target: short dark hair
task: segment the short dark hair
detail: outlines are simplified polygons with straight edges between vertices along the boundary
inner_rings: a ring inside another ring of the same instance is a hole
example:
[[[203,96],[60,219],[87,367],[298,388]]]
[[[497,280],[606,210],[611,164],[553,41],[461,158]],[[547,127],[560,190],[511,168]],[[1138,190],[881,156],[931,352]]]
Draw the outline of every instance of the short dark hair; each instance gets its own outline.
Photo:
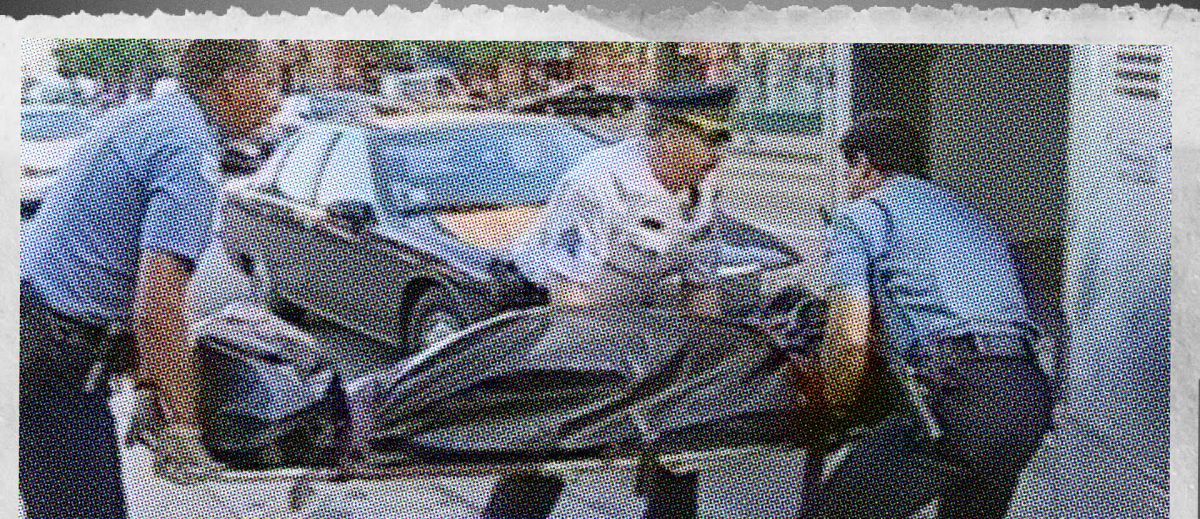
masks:
[[[912,124],[904,117],[894,112],[868,112],[859,115],[841,140],[839,147],[846,161],[852,164],[859,154],[865,155],[867,161],[875,168],[887,174],[905,173],[923,177],[923,147],[920,135]]]
[[[259,42],[255,40],[207,39],[199,39],[188,43],[180,59],[180,84],[188,93],[198,93],[209,89],[228,71],[253,64],[260,47]]]

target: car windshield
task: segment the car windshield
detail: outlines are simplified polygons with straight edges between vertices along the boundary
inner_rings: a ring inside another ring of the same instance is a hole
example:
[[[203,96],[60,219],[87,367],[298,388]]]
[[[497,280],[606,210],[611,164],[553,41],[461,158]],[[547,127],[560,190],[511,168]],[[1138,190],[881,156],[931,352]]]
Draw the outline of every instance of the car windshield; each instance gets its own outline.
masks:
[[[71,110],[37,110],[23,112],[21,118],[21,139],[29,141],[36,141],[79,138],[91,130],[91,124],[85,115],[79,112]]]
[[[369,112],[371,105],[370,100],[364,96],[348,93],[342,94],[316,95],[310,97],[308,118],[317,121],[326,121],[347,118],[352,119],[360,117]]]
[[[379,173],[392,209],[398,211],[416,207],[445,208],[541,204],[546,201],[559,177],[587,153],[604,144],[600,141],[563,123],[526,123],[480,124],[433,130],[376,133],[371,144],[373,168]]]

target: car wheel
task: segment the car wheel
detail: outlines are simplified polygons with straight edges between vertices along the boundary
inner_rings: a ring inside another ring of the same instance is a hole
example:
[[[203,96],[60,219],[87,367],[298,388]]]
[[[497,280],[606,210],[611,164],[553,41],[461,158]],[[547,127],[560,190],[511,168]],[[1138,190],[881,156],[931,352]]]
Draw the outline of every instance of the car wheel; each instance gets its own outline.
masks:
[[[262,306],[272,313],[291,324],[298,326],[302,325],[306,322],[307,313],[305,309],[288,301],[278,294],[271,277],[269,271],[262,261],[252,261],[252,289],[254,302]]]
[[[406,342],[412,354],[420,353],[439,343],[447,337],[465,328],[468,324],[457,306],[457,301],[450,290],[440,285],[435,285],[425,290],[416,300],[410,310],[406,328]]]

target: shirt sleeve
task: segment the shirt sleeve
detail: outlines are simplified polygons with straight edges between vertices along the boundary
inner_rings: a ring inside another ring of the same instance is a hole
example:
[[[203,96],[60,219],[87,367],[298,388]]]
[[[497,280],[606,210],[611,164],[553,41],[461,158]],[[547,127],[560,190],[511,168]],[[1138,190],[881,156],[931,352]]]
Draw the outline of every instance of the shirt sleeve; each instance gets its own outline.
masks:
[[[580,183],[586,172],[579,166],[564,176],[554,190],[547,204],[540,223],[531,232],[531,239],[515,251],[518,268],[531,280],[544,285],[559,281],[586,283],[593,282],[598,273],[598,255],[603,255],[603,245],[596,242],[604,237],[597,235],[598,230],[589,223],[597,206]]]
[[[611,238],[602,210],[602,205],[589,190],[587,183],[572,183],[563,193],[562,203],[554,214],[559,223],[556,236],[552,237],[553,264],[557,273],[576,283],[591,284],[597,280],[608,256],[608,244]]]
[[[867,238],[852,218],[845,214],[838,214],[833,216],[830,226],[830,245],[828,262],[830,271],[830,283],[832,287],[848,291],[869,292],[869,270],[870,248]]]
[[[215,157],[205,148],[195,146],[173,145],[165,148],[150,159],[152,186],[146,214],[142,226],[140,245],[143,250],[155,250],[172,254],[185,262],[189,269],[193,269],[210,242],[216,201],[216,189],[205,168],[215,167]]]

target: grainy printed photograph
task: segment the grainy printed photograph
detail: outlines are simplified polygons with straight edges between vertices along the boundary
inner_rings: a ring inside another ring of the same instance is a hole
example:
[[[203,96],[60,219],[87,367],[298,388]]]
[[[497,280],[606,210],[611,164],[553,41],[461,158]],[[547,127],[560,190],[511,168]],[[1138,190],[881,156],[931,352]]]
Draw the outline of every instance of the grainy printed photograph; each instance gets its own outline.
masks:
[[[1173,52],[1170,45],[409,39],[25,38],[20,40],[20,239],[19,494],[23,518],[860,518],[1168,518],[1171,387],[1171,228]]]

